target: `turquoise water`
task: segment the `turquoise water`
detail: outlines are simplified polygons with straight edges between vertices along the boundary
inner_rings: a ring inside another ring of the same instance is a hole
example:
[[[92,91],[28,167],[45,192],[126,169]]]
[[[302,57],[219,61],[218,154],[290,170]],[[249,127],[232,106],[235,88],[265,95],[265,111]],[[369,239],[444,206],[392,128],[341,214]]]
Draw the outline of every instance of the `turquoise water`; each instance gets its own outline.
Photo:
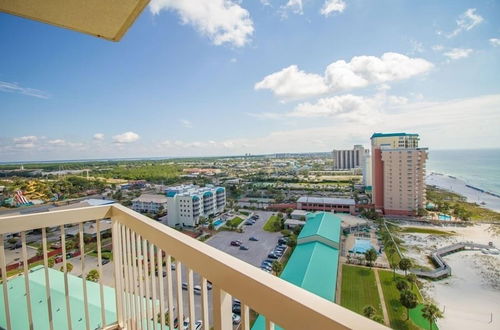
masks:
[[[213,222],[214,227],[215,226],[218,226],[222,224],[224,221],[220,219],[219,219]]]
[[[372,246],[370,240],[362,239],[355,239],[355,243],[352,251],[355,253],[364,253],[372,248]]]
[[[439,214],[438,217],[439,220],[448,221],[452,220],[451,219],[451,216],[449,215],[443,214]]]
[[[453,150],[435,150],[429,149],[429,159],[427,165],[427,169],[428,173],[435,172],[454,176],[473,186],[495,193],[500,194],[500,149]]]

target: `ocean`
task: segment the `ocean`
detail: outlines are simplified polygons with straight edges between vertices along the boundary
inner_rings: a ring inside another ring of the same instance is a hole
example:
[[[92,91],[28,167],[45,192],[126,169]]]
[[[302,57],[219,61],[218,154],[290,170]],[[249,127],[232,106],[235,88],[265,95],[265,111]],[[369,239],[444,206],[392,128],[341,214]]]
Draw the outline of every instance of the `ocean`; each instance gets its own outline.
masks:
[[[500,194],[500,149],[453,150],[435,150],[429,149],[429,158],[427,164],[427,173],[434,172],[450,175],[454,176],[464,181],[468,184],[482,189],[488,191]]]

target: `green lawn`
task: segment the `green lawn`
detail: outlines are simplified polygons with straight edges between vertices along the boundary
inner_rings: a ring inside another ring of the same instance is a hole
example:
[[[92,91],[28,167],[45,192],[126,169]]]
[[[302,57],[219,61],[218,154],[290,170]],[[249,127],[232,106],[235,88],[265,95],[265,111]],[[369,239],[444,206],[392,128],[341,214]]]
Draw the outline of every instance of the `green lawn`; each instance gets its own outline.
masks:
[[[444,235],[453,235],[453,233],[446,231],[438,230],[429,228],[411,227],[402,227],[400,231],[403,233],[421,233],[425,234]]]
[[[265,231],[272,232],[277,232],[281,230],[281,227],[280,220],[277,215],[272,215],[265,224],[263,228]]]
[[[382,316],[382,312],[380,300],[376,284],[375,276],[373,270],[368,268],[352,266],[343,264],[342,269],[341,298],[341,305],[357,313],[362,314],[364,306],[370,305],[374,307],[379,315]]]
[[[391,328],[398,330],[415,330],[420,328],[412,322],[412,319],[406,321],[406,308],[401,305],[399,301],[400,293],[397,289],[395,283],[393,279],[393,275],[392,271],[379,271],[379,275],[381,283],[384,296],[385,302],[387,308],[390,321]],[[416,287],[415,286],[413,290],[416,295],[421,303],[421,298]],[[396,274],[396,280],[403,277],[403,276]]]
[[[226,222],[226,226],[231,227],[237,227],[243,220],[243,219],[239,217],[237,217],[233,218],[233,219]]]

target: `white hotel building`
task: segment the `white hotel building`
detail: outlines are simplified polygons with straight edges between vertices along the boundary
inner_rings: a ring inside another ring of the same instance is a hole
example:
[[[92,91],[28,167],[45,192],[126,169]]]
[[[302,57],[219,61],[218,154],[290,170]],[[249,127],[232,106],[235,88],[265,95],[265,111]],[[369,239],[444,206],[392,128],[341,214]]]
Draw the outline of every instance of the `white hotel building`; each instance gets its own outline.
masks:
[[[168,187],[165,191],[167,199],[167,224],[172,227],[178,226],[189,227],[194,227],[199,224],[200,217],[208,217],[214,215],[223,211],[226,204],[226,193],[224,187],[217,187],[210,185],[204,187],[200,187],[195,185],[179,185],[181,186]]]

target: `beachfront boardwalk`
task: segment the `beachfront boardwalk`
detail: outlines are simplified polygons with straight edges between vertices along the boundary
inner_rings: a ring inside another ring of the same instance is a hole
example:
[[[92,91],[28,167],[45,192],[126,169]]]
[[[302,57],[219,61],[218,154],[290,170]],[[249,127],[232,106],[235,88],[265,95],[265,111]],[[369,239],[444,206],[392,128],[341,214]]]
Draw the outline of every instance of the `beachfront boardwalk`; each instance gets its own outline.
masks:
[[[438,265],[436,269],[431,271],[417,270],[411,270],[411,272],[418,276],[423,277],[435,279],[446,277],[451,275],[451,267],[444,261],[443,257],[450,254],[461,251],[468,250],[494,249],[496,247],[492,245],[487,245],[474,243],[470,242],[460,242],[438,249],[431,254],[431,258],[433,259],[434,263]]]

